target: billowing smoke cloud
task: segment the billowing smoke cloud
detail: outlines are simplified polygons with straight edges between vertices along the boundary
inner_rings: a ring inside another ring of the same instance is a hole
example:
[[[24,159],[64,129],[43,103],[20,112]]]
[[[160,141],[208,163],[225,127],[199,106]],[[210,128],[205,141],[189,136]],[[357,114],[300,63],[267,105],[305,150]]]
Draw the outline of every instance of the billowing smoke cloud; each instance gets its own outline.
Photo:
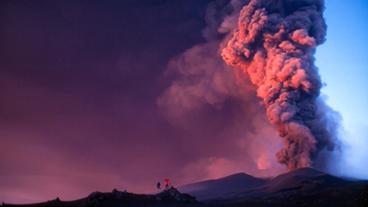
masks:
[[[169,86],[158,99],[158,104],[171,124],[187,131],[190,136],[186,140],[193,139],[194,134],[199,134],[198,141],[192,141],[191,148],[199,148],[200,155],[192,159],[190,164],[184,167],[182,177],[193,177],[193,175],[201,175],[192,181],[223,176],[237,172],[242,171],[259,176],[270,176],[284,171],[283,167],[277,163],[274,154],[282,144],[272,125],[268,123],[264,108],[260,105],[253,86],[247,77],[243,75],[241,71],[234,70],[225,64],[220,55],[220,50],[224,36],[235,28],[237,17],[243,4],[240,0],[226,1],[212,1],[207,9],[205,18],[207,25],[202,32],[205,41],[188,49],[174,58],[169,62],[166,77],[171,80]]]
[[[229,65],[239,69],[243,74],[248,76],[257,89],[257,96],[261,98],[266,109],[267,116],[270,122],[277,127],[279,134],[283,139],[284,147],[276,155],[279,162],[285,164],[290,169],[313,166],[320,152],[326,149],[332,150],[334,146],[333,129],[329,126],[324,110],[320,107],[326,107],[319,99],[321,83],[317,68],[314,64],[314,54],[316,46],[325,41],[326,25],[323,18],[324,2],[320,0],[250,0],[241,10],[238,19],[237,26],[230,34],[221,53],[223,60]]]

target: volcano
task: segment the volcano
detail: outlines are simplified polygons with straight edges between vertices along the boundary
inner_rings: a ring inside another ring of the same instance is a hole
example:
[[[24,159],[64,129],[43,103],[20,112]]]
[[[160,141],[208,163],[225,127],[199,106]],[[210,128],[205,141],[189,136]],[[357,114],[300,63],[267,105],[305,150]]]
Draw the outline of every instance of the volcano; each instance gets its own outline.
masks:
[[[218,204],[221,203],[225,206],[234,206],[246,204],[253,206],[268,206],[272,203],[272,206],[368,206],[368,181],[351,180],[351,179],[334,176],[317,170],[312,168],[300,168],[272,178],[258,178],[242,173],[232,175],[214,180],[209,180],[183,186],[178,188],[183,192],[193,195],[199,200],[206,203]]]

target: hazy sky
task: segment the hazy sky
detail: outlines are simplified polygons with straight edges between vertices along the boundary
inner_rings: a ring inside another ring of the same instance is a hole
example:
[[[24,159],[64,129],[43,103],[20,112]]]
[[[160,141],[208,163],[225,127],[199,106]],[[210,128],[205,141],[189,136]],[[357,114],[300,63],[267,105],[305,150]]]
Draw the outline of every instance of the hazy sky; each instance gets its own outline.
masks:
[[[327,35],[327,41],[317,49],[316,60],[316,64],[320,69],[320,73],[323,80],[326,84],[322,91],[327,97],[327,103],[340,113],[342,117],[342,121],[345,132],[342,132],[341,137],[345,142],[346,146],[345,150],[344,157],[348,165],[343,165],[342,170],[360,177],[368,178],[368,166],[363,164],[368,158],[368,154],[367,150],[368,144],[368,112],[366,108],[368,105],[368,59],[367,51],[368,45],[368,15],[368,2],[364,0],[356,0],[345,3],[342,1],[327,0],[326,5],[325,18],[328,26]]]
[[[262,130],[254,126],[256,122],[263,122],[265,117],[259,115],[244,117],[243,114],[258,114],[263,109],[250,101],[246,110],[236,99],[227,98],[220,106],[211,106],[201,103],[201,107],[179,122],[172,122],[157,104],[158,99],[176,77],[167,70],[170,62],[191,47],[205,42],[202,31],[206,24],[206,10],[209,0],[141,0],[119,1],[1,1],[0,8],[0,202],[32,202],[56,198],[72,199],[87,195],[92,191],[110,191],[115,188],[139,192],[151,192],[157,179],[171,177],[175,185],[213,177],[218,177],[240,171],[258,175],[269,175],[274,173],[269,162],[261,162],[273,156],[273,150],[263,155],[264,149],[253,150],[254,146],[272,145],[277,148],[278,140],[271,143],[265,138],[275,136],[267,123]],[[356,176],[368,178],[368,168],[361,163],[368,158],[366,150],[368,146],[368,113],[364,107],[368,106],[368,59],[365,51],[368,45],[368,3],[364,0],[356,0],[349,4],[344,1],[327,0],[325,15],[328,27],[326,43],[318,48],[316,57],[321,76],[326,85],[323,90],[329,104],[341,114],[345,130],[342,137],[345,143],[343,152],[345,163],[341,167]],[[214,63],[205,59],[198,59],[196,63],[202,67]],[[256,140],[250,137],[266,137]]]

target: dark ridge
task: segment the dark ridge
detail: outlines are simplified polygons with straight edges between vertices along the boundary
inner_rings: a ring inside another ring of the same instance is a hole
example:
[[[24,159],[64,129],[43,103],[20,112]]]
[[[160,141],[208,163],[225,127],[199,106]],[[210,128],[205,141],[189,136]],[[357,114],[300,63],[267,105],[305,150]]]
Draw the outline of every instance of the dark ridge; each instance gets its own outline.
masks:
[[[172,187],[157,194],[136,194],[124,191],[119,191],[115,189],[111,192],[104,193],[100,192],[94,192],[85,198],[77,200],[71,201],[62,201],[58,198],[46,202],[31,204],[11,204],[3,203],[2,206],[5,207],[121,207],[122,205],[127,206],[137,207],[142,206],[165,206],[170,205],[179,206],[193,204],[199,204],[193,196],[187,194],[181,193],[175,188]]]
[[[137,194],[115,190],[109,193],[95,192],[84,198],[73,201],[62,201],[57,199],[41,203],[15,205],[17,204],[2,204],[3,207],[123,207],[195,207],[238,207],[242,206],[261,207],[296,207],[300,206],[327,207],[344,207],[348,206],[361,207],[368,207],[368,181],[356,180],[351,180],[338,177],[310,168],[301,168],[275,177],[271,179],[263,179],[254,177],[243,173],[239,173],[221,178],[185,185],[179,188],[183,193],[174,188],[170,188],[159,193],[150,195],[142,194]],[[199,202],[192,196],[197,196]]]

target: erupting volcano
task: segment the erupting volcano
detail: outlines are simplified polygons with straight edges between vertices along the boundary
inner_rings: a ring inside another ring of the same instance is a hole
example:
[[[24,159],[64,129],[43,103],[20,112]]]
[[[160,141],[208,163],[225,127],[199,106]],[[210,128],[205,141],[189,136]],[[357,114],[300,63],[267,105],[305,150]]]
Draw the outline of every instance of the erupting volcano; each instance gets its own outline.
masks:
[[[1,0],[0,7],[0,207],[116,207],[127,206],[224,207],[247,206],[257,207],[334,206],[368,206],[368,167],[362,163],[368,159],[367,85],[368,1],[279,0],[196,0],[52,1]]]
[[[314,53],[317,46],[325,41],[326,26],[323,16],[324,2],[320,0],[278,0],[274,1],[264,0],[250,0],[241,10],[238,20],[237,27],[230,35],[221,53],[224,61],[229,65],[240,70],[249,77],[252,83],[256,86],[257,94],[263,101],[269,121],[276,126],[280,136],[283,138],[284,146],[276,155],[279,162],[285,164],[290,170],[303,167],[313,166],[313,160],[317,157],[319,152],[325,149],[333,150],[334,146],[333,136],[324,120],[325,116],[318,103],[317,99],[320,93],[321,83],[317,68],[314,64]]]

